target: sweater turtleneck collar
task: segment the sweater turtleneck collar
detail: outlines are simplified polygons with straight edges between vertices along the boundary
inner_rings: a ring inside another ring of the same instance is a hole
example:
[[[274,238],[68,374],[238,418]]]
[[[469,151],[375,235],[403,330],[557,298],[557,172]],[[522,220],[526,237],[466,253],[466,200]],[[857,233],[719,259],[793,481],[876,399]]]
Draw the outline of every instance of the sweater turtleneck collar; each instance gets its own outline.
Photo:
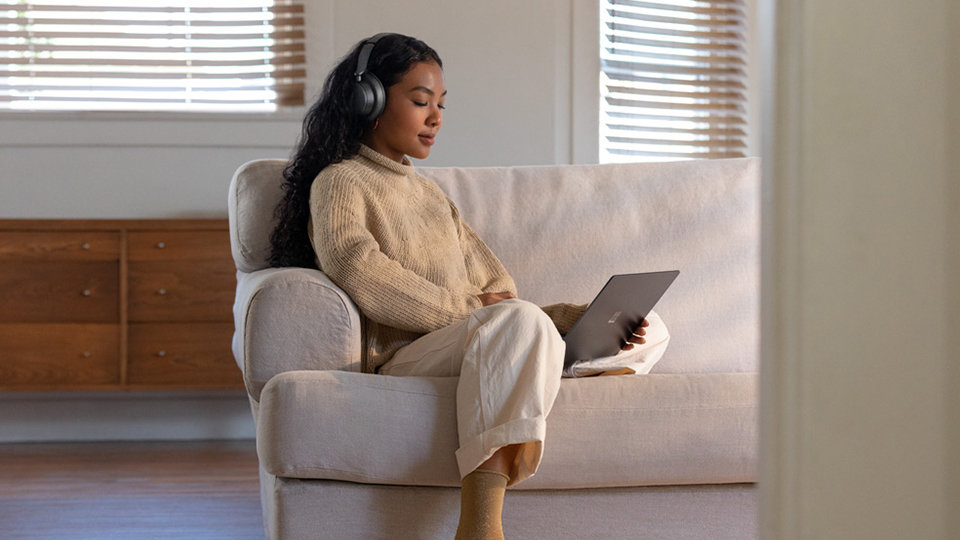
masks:
[[[408,157],[404,156],[401,164],[389,158],[369,147],[363,144],[361,144],[358,154],[374,163],[395,173],[410,177],[415,177],[415,169]]]

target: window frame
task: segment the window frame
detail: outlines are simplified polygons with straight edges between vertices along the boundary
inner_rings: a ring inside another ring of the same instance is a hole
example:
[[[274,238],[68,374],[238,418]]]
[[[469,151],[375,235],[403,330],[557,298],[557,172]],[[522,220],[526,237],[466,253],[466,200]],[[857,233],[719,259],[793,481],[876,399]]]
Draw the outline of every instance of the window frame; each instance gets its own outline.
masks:
[[[160,123],[170,121],[227,122],[250,121],[254,122],[301,121],[307,109],[313,91],[309,68],[309,56],[304,64],[304,69],[308,70],[307,76],[298,81],[304,86],[303,92],[304,104],[298,105],[277,105],[273,111],[260,111],[226,110],[222,111],[204,110],[191,111],[185,110],[124,110],[64,109],[60,110],[0,109],[0,121],[10,122],[21,121],[36,121],[40,127],[51,121],[127,122],[132,121],[155,122]],[[302,54],[310,54],[310,25],[304,24],[304,31],[306,35]],[[306,0],[292,0],[302,6],[302,17],[310,19],[308,13],[311,9],[311,2]],[[100,141],[104,144],[109,144],[115,138],[107,137]]]
[[[571,164],[599,164],[600,152],[600,102],[601,98],[600,85],[600,0],[581,1],[572,1],[571,111]],[[758,39],[758,0],[744,0],[746,15],[747,96],[746,111],[747,142],[746,155],[751,156],[759,155],[761,150],[762,133],[760,80],[761,76],[757,47]]]

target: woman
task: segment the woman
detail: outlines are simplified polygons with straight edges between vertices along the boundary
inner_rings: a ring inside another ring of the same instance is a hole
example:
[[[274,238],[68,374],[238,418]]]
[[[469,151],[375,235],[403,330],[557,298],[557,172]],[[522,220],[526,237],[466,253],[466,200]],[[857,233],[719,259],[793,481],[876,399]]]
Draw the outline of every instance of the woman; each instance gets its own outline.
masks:
[[[542,454],[546,419],[559,389],[564,351],[562,336],[580,316],[585,306],[561,304],[541,308],[517,298],[516,286],[502,264],[460,216],[457,209],[436,184],[417,175],[408,158],[426,159],[441,126],[446,95],[441,60],[435,51],[419,40],[396,34],[379,34],[358,44],[328,76],[321,97],[307,114],[298,148],[285,170],[284,198],[278,209],[279,222],[272,238],[274,266],[318,266],[355,301],[362,314],[363,370],[389,375],[458,376],[457,411],[460,446],[456,455],[462,479],[461,511],[457,537],[502,538],[500,520],[504,489],[535,474]],[[643,343],[641,328],[632,342]]]

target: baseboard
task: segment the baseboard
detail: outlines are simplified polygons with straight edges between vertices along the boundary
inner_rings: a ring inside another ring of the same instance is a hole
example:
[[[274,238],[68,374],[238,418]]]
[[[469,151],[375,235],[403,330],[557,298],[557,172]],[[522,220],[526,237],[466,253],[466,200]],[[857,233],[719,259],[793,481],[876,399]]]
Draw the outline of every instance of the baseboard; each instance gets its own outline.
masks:
[[[102,441],[107,440],[184,440],[247,439],[255,437],[255,429],[247,397],[244,391],[182,392],[139,392],[59,392],[7,393],[0,396],[0,442]]]

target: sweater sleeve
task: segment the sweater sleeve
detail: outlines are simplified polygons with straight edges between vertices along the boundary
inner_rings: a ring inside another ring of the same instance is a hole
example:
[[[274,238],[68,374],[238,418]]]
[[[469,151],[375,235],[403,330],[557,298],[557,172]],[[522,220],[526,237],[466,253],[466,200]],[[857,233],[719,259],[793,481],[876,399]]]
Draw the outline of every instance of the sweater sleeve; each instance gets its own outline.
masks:
[[[442,328],[466,317],[483,304],[471,291],[451,290],[439,286],[403,266],[382,252],[377,241],[366,227],[366,205],[363,190],[350,180],[348,172],[338,171],[333,173],[321,174],[314,183],[311,199],[312,235],[311,239],[322,270],[355,301],[365,316],[380,324],[407,331],[426,333]]]
[[[589,306],[586,304],[578,305],[567,303],[559,303],[541,307],[542,310],[551,318],[561,335],[567,334]]]
[[[485,293],[495,293],[508,291],[517,296],[516,284],[499,259],[473,229],[461,218],[458,210],[452,201],[448,200],[455,220],[457,220],[461,247],[470,281]]]

